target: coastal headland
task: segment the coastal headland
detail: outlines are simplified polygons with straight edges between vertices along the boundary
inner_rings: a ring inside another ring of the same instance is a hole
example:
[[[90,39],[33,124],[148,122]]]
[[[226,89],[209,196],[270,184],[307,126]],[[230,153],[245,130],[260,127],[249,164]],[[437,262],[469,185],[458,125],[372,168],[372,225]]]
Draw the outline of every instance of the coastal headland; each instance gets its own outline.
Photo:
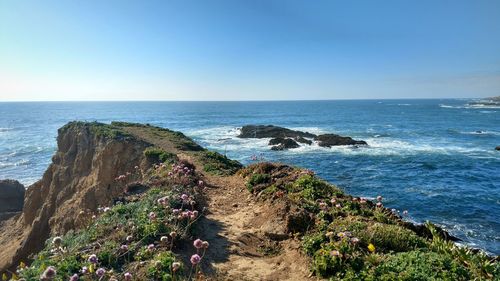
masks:
[[[500,271],[498,257],[488,256],[481,251],[458,245],[453,237],[432,223],[414,224],[405,220],[405,216],[385,207],[383,195],[373,200],[351,196],[339,188],[319,178],[312,171],[279,163],[261,162],[245,166],[219,153],[207,150],[179,132],[144,124],[117,122],[106,124],[91,122],[71,122],[59,129],[57,141],[58,147],[50,165],[40,180],[26,189],[22,210],[14,205],[14,214],[0,222],[0,272],[6,279],[47,280],[317,280],[325,279],[362,280],[485,280],[498,278]],[[277,139],[272,145],[294,145],[289,140],[306,144],[315,141],[329,145],[366,145],[365,142],[331,134],[319,136],[303,132],[290,136],[288,129],[279,127],[280,135],[270,136]],[[248,131],[255,136],[256,127]]]

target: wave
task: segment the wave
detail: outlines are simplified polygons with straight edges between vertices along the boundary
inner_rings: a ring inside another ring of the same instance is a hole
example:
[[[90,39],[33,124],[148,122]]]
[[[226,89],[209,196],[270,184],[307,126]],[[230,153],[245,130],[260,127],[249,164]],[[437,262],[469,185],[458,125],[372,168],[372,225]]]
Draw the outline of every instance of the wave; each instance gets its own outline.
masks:
[[[14,129],[12,128],[4,128],[0,127],[0,134],[2,132],[6,132],[11,131]]]
[[[491,105],[473,104],[457,105],[453,105],[439,104],[439,107],[443,108],[462,109],[500,109],[500,106],[495,105]],[[491,113],[496,112],[498,111],[480,111],[483,113]]]
[[[329,148],[320,146],[314,141],[312,145],[300,144],[300,147],[277,153],[301,154],[302,153],[338,153],[352,155],[387,156],[393,155],[396,156],[413,155],[422,153],[433,154],[441,154],[445,155],[456,154],[466,155],[471,157],[488,159],[496,157],[495,151],[491,151],[480,148],[474,148],[459,146],[452,144],[449,145],[445,144],[436,145],[432,140],[416,142],[411,142],[375,134],[371,137],[363,138],[368,144],[368,146],[336,146]],[[212,149],[236,152],[251,153],[258,153],[269,152],[269,148],[268,143],[271,138],[253,139],[243,139],[236,137],[240,132],[238,128],[226,126],[189,131],[187,134],[205,146]],[[325,132],[320,128],[301,127],[300,130],[307,130],[310,132]],[[488,131],[484,133],[496,134],[500,133]]]

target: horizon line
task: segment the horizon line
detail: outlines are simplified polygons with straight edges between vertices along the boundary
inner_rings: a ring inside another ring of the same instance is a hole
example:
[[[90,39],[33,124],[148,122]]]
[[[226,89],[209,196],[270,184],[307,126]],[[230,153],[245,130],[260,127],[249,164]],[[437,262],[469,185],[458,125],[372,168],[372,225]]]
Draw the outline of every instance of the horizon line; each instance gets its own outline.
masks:
[[[402,98],[346,98],[324,99],[296,99],[256,100],[173,100],[107,100],[0,100],[0,103],[19,103],[24,102],[28,103],[45,102],[283,102],[306,101],[341,101],[364,100],[459,100],[482,99],[486,99],[491,97],[478,98],[480,97],[453,97],[431,98],[411,98],[406,97]]]

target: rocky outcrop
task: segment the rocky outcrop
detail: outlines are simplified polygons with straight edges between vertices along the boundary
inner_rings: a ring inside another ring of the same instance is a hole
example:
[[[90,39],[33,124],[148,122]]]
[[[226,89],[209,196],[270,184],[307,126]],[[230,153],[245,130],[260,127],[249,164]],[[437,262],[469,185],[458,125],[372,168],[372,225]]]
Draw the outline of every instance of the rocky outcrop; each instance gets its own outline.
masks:
[[[367,145],[366,141],[361,141],[355,140],[350,137],[345,137],[334,134],[324,134],[316,137],[315,138],[316,141],[318,141],[318,145],[323,147],[327,147],[343,145]]]
[[[25,192],[25,188],[22,184],[15,180],[5,179],[7,180],[0,180],[0,221],[7,219],[18,213],[22,211]]]
[[[300,146],[297,142],[290,138],[274,138],[269,141],[269,145],[272,145],[271,150],[283,150],[287,149],[296,148],[300,147]]]
[[[141,176],[141,170],[145,170],[146,161],[143,152],[150,144],[135,138],[116,127],[97,123],[72,122],[59,129],[57,140],[58,149],[52,159],[52,163],[45,172],[42,179],[29,187],[26,192],[23,212],[17,219],[6,221],[0,230],[0,271],[8,268],[27,258],[30,254],[41,249],[49,235],[61,235],[70,230],[79,228],[89,219],[99,206],[105,206],[111,204],[113,198],[123,193],[127,181],[135,180]],[[120,180],[115,180],[121,176]]]
[[[287,138],[285,137],[292,138],[300,137],[305,138],[312,138],[316,135],[306,132],[296,131],[290,129],[272,125],[246,125],[241,128],[241,132],[238,138]]]
[[[346,137],[334,134],[327,134],[317,135],[307,132],[298,131],[272,125],[246,125],[241,128],[241,133],[237,136],[240,138],[273,138],[269,141],[268,145],[272,146],[270,150],[283,150],[300,147],[299,143],[309,145],[313,145],[313,140],[317,142],[320,147],[328,147],[346,145],[367,145],[366,141],[359,140],[355,140],[350,137]]]
[[[496,145],[495,150],[500,151],[500,145],[498,146],[497,147]]]

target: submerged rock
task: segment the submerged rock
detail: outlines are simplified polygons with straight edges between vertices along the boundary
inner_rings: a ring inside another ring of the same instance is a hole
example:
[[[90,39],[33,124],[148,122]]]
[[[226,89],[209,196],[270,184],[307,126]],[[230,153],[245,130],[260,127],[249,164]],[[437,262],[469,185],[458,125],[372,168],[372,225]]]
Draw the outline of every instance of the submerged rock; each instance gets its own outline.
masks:
[[[339,135],[333,134],[325,134],[315,137],[316,142],[317,141],[318,141],[318,145],[323,147],[327,147],[345,145],[366,145],[368,144],[364,141],[360,140],[355,140],[350,137],[344,137]]]
[[[287,149],[296,148],[300,147],[300,146],[297,142],[292,139],[288,138],[274,138],[269,141],[269,145],[273,145],[271,148],[271,150],[283,150]]]
[[[21,212],[23,208],[24,197],[25,193],[25,188],[22,184],[15,180],[5,179],[7,180],[0,180],[0,221],[7,219],[19,212]]]
[[[241,132],[238,138],[287,138],[285,137],[294,138],[300,137],[305,138],[313,138],[317,135],[311,133],[293,130],[286,128],[281,127],[272,125],[246,125],[241,128]]]
[[[500,145],[498,146],[497,147],[496,145],[495,150],[500,151]]]

